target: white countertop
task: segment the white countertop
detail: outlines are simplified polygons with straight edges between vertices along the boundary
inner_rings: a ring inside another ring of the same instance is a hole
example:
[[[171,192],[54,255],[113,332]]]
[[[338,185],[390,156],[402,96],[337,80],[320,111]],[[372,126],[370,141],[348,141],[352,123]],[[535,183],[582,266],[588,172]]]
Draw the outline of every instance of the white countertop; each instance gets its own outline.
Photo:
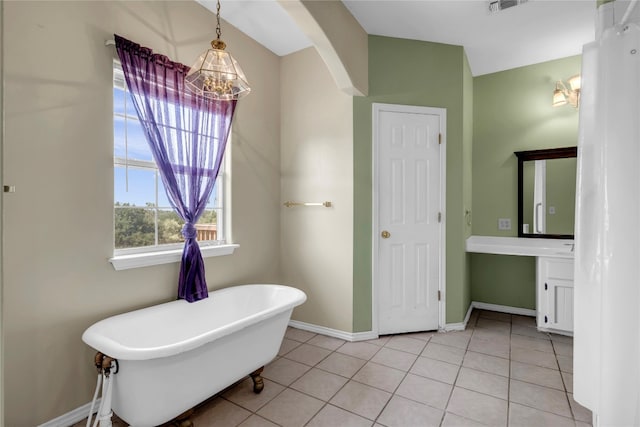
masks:
[[[508,255],[531,256],[539,256],[565,258],[574,258],[574,241],[569,239],[522,238],[514,237],[478,236],[470,236],[466,241],[466,252]]]

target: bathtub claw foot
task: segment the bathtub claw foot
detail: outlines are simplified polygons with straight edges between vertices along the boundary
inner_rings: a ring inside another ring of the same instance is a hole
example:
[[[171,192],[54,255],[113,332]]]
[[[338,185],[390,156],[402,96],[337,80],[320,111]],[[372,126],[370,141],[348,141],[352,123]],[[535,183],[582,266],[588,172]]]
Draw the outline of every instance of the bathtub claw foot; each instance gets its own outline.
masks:
[[[250,374],[250,376],[253,381],[254,385],[253,389],[254,393],[259,394],[264,388],[264,381],[261,375],[264,369],[264,367],[262,367]]]
[[[194,425],[190,418],[194,413],[195,412],[193,408],[192,408],[175,418],[173,425],[177,427],[194,427]]]

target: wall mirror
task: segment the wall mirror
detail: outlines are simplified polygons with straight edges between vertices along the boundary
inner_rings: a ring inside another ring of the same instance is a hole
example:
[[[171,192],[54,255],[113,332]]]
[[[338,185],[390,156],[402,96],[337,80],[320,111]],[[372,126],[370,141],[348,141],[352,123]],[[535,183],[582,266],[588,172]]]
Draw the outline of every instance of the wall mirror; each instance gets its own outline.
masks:
[[[567,147],[561,148],[514,152],[518,159],[518,237],[573,239],[574,235],[577,154],[577,147]]]

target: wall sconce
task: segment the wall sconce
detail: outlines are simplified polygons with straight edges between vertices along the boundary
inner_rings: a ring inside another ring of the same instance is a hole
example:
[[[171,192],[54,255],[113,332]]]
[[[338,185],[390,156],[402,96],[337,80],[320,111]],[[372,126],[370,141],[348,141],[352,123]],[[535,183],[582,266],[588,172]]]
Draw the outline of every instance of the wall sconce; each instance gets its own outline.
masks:
[[[556,107],[569,104],[576,108],[578,108],[580,96],[581,81],[581,77],[579,74],[568,79],[569,88],[560,80],[556,82],[556,87],[553,94],[553,99],[552,103],[553,107]]]

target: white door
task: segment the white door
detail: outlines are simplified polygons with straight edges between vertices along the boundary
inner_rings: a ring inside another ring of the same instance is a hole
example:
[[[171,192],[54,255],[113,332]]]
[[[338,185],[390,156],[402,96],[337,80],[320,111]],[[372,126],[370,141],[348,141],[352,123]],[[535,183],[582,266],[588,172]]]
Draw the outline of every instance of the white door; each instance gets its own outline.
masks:
[[[442,109],[374,104],[374,142],[377,155],[375,163],[377,182],[374,186],[375,202],[374,225],[376,234],[374,248],[374,268],[378,313],[378,334],[384,334],[431,330],[439,329],[439,292],[442,268],[442,237],[444,226],[444,199],[442,190],[444,165],[444,145],[440,144],[443,128],[445,111]]]

